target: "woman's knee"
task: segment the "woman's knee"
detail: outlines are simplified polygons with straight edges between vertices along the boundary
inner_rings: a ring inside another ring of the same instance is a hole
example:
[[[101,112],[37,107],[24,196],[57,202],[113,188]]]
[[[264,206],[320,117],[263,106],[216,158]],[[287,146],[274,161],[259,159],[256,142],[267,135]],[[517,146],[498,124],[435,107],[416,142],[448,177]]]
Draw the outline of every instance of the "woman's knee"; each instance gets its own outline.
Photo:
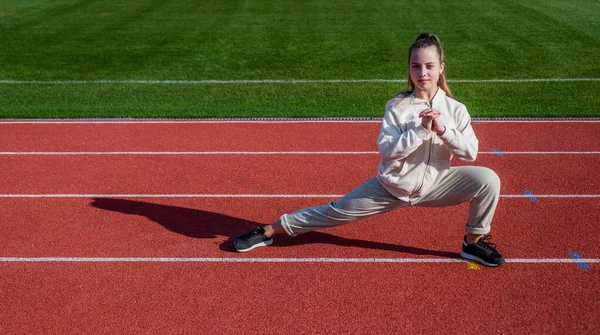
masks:
[[[496,172],[489,168],[483,167],[478,167],[477,178],[481,185],[485,186],[492,191],[496,192],[500,191],[501,182],[499,177]]]

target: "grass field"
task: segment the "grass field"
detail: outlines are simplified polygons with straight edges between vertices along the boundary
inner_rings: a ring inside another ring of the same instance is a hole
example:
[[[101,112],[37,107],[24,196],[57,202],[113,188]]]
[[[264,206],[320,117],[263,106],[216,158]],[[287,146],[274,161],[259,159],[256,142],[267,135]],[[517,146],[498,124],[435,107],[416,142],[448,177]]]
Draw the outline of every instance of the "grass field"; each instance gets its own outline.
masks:
[[[386,100],[405,87],[407,48],[421,31],[430,31],[439,35],[446,49],[447,74],[456,98],[465,103],[473,117],[600,117],[600,67],[598,63],[600,51],[600,1],[523,0],[505,1],[478,0],[376,1],[372,0],[256,1],[213,0],[199,1],[151,0],[124,1],[0,0],[0,118],[62,117],[339,117],[356,116],[381,117]],[[283,80],[264,84],[259,80]],[[215,84],[206,80],[229,81]],[[502,83],[496,79],[515,80]],[[371,79],[387,79],[380,83]]]

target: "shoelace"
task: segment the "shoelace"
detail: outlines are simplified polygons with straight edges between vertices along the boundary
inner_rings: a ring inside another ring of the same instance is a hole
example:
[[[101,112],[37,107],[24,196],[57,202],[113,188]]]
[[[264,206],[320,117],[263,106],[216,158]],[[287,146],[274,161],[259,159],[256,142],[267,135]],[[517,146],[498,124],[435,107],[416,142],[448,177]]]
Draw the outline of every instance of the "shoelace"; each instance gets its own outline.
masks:
[[[247,232],[240,236],[240,238],[248,239],[253,236],[258,234],[259,230],[259,227],[257,227],[252,230],[248,232]]]
[[[478,244],[479,244],[487,250],[494,252],[496,252],[496,246],[495,244],[491,242],[492,235],[485,235],[485,236],[481,238],[478,242]]]

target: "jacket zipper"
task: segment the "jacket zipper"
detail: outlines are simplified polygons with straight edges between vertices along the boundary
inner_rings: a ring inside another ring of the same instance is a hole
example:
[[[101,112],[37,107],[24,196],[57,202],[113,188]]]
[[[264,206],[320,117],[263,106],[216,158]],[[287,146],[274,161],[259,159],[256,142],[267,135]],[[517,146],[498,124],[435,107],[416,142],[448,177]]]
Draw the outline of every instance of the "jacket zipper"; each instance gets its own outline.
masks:
[[[429,168],[431,158],[431,154],[433,142],[433,135],[431,139],[430,138],[430,143],[428,153],[427,163],[426,164],[425,169],[418,187],[413,191],[413,195],[416,192],[420,191],[424,183],[425,178]]]
[[[411,193],[411,195],[415,193],[416,192],[420,191],[424,183],[425,178],[428,171],[431,158],[431,154],[433,143],[434,136],[431,136],[429,140],[430,140],[430,144],[428,150],[428,156],[427,161],[424,172],[418,187]],[[429,107],[431,110],[432,106],[432,102],[429,102]]]

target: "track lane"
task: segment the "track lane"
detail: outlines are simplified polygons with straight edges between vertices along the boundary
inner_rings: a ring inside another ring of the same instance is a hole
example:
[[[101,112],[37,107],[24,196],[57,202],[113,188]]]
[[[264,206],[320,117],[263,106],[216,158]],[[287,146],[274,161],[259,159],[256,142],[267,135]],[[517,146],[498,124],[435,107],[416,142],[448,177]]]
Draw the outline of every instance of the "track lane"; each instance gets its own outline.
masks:
[[[591,333],[600,326],[596,311],[600,308],[597,264],[589,271],[579,270],[575,264],[510,264],[498,269],[468,270],[464,263],[440,264],[180,264],[0,263],[1,328],[8,333],[104,333],[233,332],[253,324],[258,332],[298,333],[333,332],[444,332],[485,333],[510,330],[520,333]],[[137,203],[103,199],[94,207],[89,199],[0,199],[1,256],[151,256],[194,257],[210,255],[234,257],[450,257],[458,252],[466,206],[433,209],[408,208],[341,227],[293,238],[281,237],[274,247],[258,249],[248,255],[226,252],[227,241],[256,224],[270,222],[283,212],[322,203],[327,199],[128,199]],[[375,174],[376,156],[358,164],[335,157],[316,163],[311,159],[244,159],[240,162],[215,157],[182,159],[169,157],[133,157],[54,159],[0,157],[0,168],[5,174],[1,187],[6,191],[45,193],[159,193],[188,191],[192,193],[247,193],[254,191],[284,193],[343,193]],[[303,129],[295,134],[283,129],[253,135],[251,129],[222,127],[223,133],[174,128],[148,131],[146,125],[131,133],[90,127],[74,137],[64,130],[28,134],[23,127],[17,133],[0,131],[2,151],[19,151],[29,145],[36,150],[78,150],[85,149],[169,151],[192,147],[191,151],[250,148],[267,143],[267,150],[312,150],[324,150],[330,141],[339,150],[372,150],[379,126],[370,126],[356,142],[322,127],[312,135]],[[535,204],[525,199],[502,199],[493,226],[494,241],[508,258],[565,257],[569,251],[577,251],[587,258],[600,257],[598,230],[599,199],[542,199]],[[502,176],[504,193],[520,193],[527,188],[539,193],[597,193],[599,183],[595,177],[596,157],[479,157],[478,164],[491,166]],[[473,126],[481,141],[481,151],[530,151],[534,148],[546,151],[597,151],[597,124],[588,131],[587,124],[551,126],[540,136],[530,128],[510,124],[514,132],[498,127],[498,134],[487,138],[486,123]],[[494,316],[487,322],[473,322],[473,306]],[[278,327],[263,321],[265,314],[277,321]],[[227,141],[213,141],[216,134],[227,134]],[[563,136],[574,132],[582,137]],[[264,295],[266,285],[272,290]]]
[[[501,122],[481,122],[473,126],[480,143],[480,151],[490,151],[494,149],[498,149],[502,151],[598,151],[600,148],[600,122],[590,122],[584,123],[572,122],[513,123],[509,122],[505,123]]]
[[[501,332],[558,334],[571,333],[591,333],[600,326],[600,321],[597,317],[600,271],[582,271],[560,265],[534,265],[522,267],[507,267],[491,270],[467,270],[464,264],[414,265],[392,264],[85,264],[0,264],[4,279],[0,283],[0,313],[3,317],[3,331],[10,333],[44,334],[53,333],[209,333],[265,332],[278,334],[331,332],[336,333],[441,333],[457,331],[466,334],[494,333]],[[475,322],[474,307],[488,316],[485,322]]]
[[[0,188],[0,194],[240,194],[344,194],[377,174],[379,158],[373,155],[338,156],[334,155],[281,155],[274,156],[218,155],[214,156],[9,156],[0,158],[0,169],[5,176]],[[531,155],[498,157],[491,155],[481,155],[474,164],[454,160],[456,166],[472,164],[489,167],[496,171],[501,178],[503,194],[523,194],[527,189],[537,194],[598,194],[600,189],[600,178],[596,178],[596,167],[600,165],[600,155],[546,156]]]
[[[374,151],[380,125],[376,123],[310,123],[292,124],[270,123],[231,123],[217,124],[67,124],[39,125],[35,124],[15,125],[0,124],[0,151],[298,151],[320,151],[324,150],[345,151],[360,148]],[[52,139],[49,141],[38,141],[39,138]]]
[[[0,257],[99,257],[262,258],[457,258],[467,216],[467,204],[442,208],[405,208],[338,227],[314,232],[296,237],[277,236],[273,247],[256,249],[248,253],[230,252],[231,240],[260,224],[266,224],[278,219],[281,214],[302,208],[326,203],[326,199],[176,199],[0,199],[0,205],[4,209],[0,213],[0,235],[4,239],[0,246]],[[565,200],[561,199],[544,199],[534,204],[525,199],[502,199],[499,203],[492,226],[493,240],[507,258],[569,258],[569,252],[577,252],[587,259],[600,258],[600,237],[597,233],[600,199]],[[516,267],[528,265],[513,264]]]
[[[70,123],[54,124],[20,124],[0,123],[0,152],[29,151],[376,151],[376,141],[380,126],[379,122],[314,122],[292,123],[265,122],[261,123],[236,122],[232,123],[181,123],[159,124],[152,123],[118,124],[74,124]],[[600,135],[598,131],[600,122],[547,122],[541,123],[487,122],[481,121],[472,125],[480,142],[480,151],[490,151],[497,149],[504,151],[599,151]]]

